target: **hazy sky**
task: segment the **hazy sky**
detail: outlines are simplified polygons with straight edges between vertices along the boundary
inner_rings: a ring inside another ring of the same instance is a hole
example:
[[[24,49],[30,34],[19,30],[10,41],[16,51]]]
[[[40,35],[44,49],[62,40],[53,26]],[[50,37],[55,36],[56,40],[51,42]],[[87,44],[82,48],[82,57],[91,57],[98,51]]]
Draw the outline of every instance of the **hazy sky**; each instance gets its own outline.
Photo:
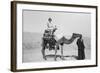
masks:
[[[83,13],[67,12],[60,12],[44,11],[37,11],[27,10],[23,10],[23,31],[26,32],[36,32],[43,33],[46,27],[47,22],[49,17],[53,18],[52,19],[52,23],[57,25],[58,26],[59,26],[62,31],[59,33],[63,33],[67,35],[71,35],[73,33],[80,33],[84,35],[82,36],[85,36],[90,37],[91,35],[91,14],[87,13]],[[59,28],[58,29],[59,31]]]

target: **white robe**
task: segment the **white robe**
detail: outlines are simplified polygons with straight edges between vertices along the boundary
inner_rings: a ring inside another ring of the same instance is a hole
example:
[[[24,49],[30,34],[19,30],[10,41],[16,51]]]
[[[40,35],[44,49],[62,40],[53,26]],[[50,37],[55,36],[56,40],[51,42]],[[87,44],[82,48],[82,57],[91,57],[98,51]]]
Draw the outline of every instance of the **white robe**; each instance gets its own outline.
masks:
[[[63,37],[64,35],[62,26],[60,24],[56,24],[50,23],[48,21],[47,26],[50,26],[48,27],[50,28],[46,27],[48,28],[46,29],[54,29],[56,25],[57,30],[54,32],[55,37],[56,35],[56,40],[57,40]]]

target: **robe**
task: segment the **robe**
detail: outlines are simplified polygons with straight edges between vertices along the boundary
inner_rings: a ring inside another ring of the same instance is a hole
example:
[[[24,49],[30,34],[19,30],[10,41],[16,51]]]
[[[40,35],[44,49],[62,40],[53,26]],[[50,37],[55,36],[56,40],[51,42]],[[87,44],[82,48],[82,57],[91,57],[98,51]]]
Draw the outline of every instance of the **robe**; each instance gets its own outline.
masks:
[[[78,60],[82,60],[85,59],[85,49],[84,51],[85,47],[83,42],[84,41],[79,39],[77,40],[78,52]]]

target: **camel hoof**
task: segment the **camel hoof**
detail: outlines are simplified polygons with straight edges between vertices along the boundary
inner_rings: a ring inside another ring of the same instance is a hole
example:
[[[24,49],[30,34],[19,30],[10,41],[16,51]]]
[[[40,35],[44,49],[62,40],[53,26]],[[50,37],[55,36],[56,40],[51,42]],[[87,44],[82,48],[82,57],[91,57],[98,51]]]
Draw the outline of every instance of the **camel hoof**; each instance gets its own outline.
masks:
[[[57,56],[55,56],[54,60],[57,61]]]
[[[44,60],[47,60],[45,57]]]
[[[65,60],[64,57],[61,57],[62,60]]]
[[[57,61],[57,59],[54,60]]]
[[[45,57],[42,58],[45,60],[47,60],[47,58]]]
[[[63,57],[62,60],[65,60]]]

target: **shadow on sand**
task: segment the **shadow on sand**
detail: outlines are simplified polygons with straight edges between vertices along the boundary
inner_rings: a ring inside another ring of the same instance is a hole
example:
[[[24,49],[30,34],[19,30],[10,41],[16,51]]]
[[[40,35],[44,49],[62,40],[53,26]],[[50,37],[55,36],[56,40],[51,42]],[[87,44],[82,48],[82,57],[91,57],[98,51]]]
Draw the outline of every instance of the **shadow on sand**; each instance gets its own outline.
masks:
[[[67,59],[63,59],[66,60],[68,59],[66,58],[73,58],[77,60],[78,60],[78,56],[72,55],[68,55],[66,56],[62,56]],[[48,58],[54,58],[55,56],[54,54],[50,54],[45,56]],[[61,58],[61,55],[56,55],[56,59],[57,58]]]

